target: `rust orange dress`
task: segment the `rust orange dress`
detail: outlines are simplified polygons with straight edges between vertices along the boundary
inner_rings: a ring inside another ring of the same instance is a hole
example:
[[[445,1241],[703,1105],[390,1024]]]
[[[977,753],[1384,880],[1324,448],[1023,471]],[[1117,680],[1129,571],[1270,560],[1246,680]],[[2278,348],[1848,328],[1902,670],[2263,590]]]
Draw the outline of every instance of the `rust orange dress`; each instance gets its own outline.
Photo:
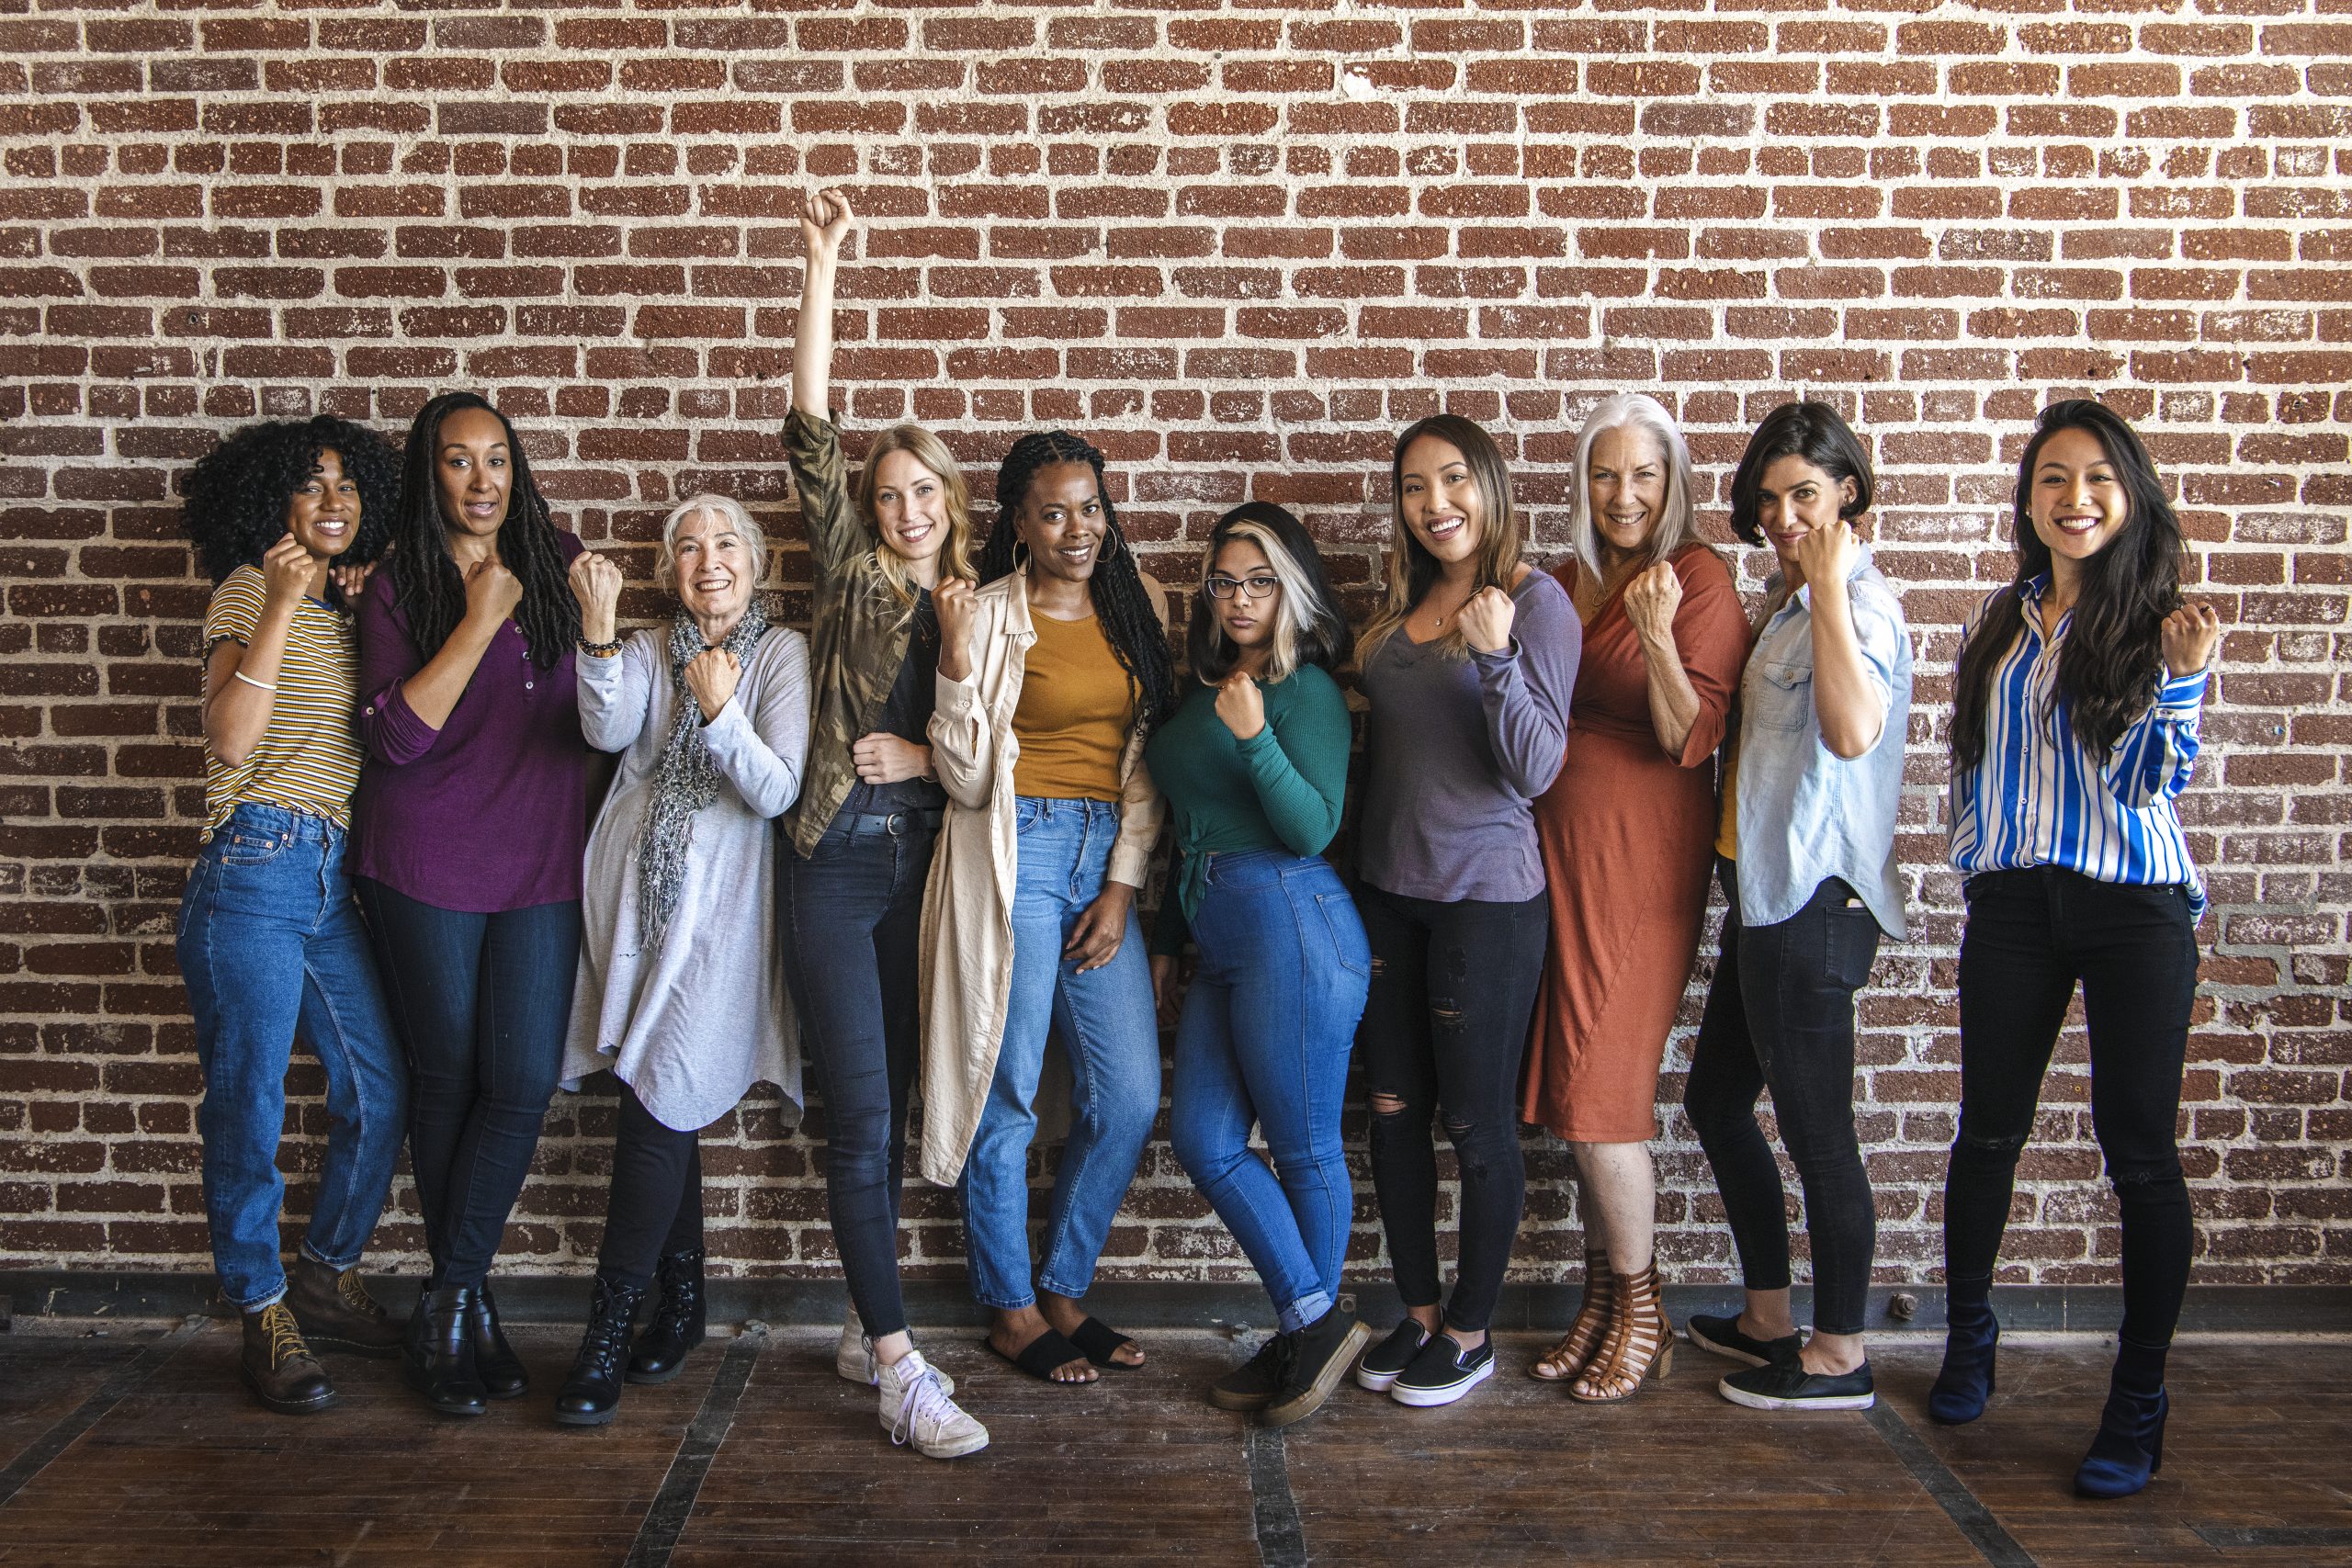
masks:
[[[1687,986],[1702,930],[1717,818],[1713,754],[1722,740],[1748,648],[1747,618],[1727,569],[1709,548],[1694,543],[1670,558],[1683,588],[1674,624],[1677,647],[1701,707],[1679,757],[1662,750],[1650,716],[1645,656],[1618,592],[1586,624],[1564,766],[1533,808],[1551,906],[1551,945],[1532,1024],[1522,1116],[1571,1142],[1642,1143],[1657,1135],[1657,1087],[1665,1044]],[[1573,559],[1555,574],[1574,596],[1579,569]]]

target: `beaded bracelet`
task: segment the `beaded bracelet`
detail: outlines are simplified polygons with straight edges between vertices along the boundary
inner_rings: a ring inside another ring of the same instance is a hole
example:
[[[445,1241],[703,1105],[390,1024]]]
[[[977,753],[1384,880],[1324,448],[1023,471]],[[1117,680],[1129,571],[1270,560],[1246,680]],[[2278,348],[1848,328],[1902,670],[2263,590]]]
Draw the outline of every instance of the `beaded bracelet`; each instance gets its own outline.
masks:
[[[582,637],[579,639],[577,645],[580,651],[600,659],[612,657],[620,651],[624,644],[624,639],[616,637],[607,641],[596,642]]]

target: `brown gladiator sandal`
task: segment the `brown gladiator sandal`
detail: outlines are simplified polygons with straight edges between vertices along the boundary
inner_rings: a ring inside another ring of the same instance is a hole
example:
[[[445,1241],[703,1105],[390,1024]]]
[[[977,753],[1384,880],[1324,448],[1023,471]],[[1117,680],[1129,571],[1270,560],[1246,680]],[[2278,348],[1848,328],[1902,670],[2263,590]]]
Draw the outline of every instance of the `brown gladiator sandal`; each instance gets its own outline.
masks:
[[[1587,1366],[1602,1341],[1611,1317],[1616,1281],[1604,1252],[1587,1252],[1585,1259],[1584,1289],[1579,1309],[1565,1337],[1551,1350],[1529,1367],[1529,1375],[1539,1381],[1564,1381],[1573,1378]]]
[[[1633,1397],[1646,1378],[1662,1377],[1669,1371],[1674,1346],[1671,1328],[1661,1309],[1656,1262],[1638,1271],[1619,1277],[1613,1313],[1605,1340],[1569,1388],[1570,1396],[1584,1403],[1619,1402]]]

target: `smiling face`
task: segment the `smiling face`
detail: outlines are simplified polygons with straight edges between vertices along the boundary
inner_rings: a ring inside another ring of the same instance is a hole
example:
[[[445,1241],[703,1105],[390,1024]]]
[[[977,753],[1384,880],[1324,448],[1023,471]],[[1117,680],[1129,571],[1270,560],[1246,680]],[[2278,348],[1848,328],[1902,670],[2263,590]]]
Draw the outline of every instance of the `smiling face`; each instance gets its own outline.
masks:
[[[949,528],[946,488],[940,477],[904,448],[886,452],[876,464],[872,500],[874,517],[884,547],[910,564],[935,558],[948,539]]]
[[[1092,467],[1085,462],[1060,462],[1044,467],[1035,471],[1016,518],[1017,537],[1028,547],[1035,572],[1073,582],[1085,582],[1094,572],[1109,521]]]
[[[503,421],[487,409],[465,408],[449,414],[439,425],[435,456],[436,488],[443,525],[453,533],[481,537],[494,536],[505,521],[512,492],[513,466]]]
[[[286,520],[288,530],[315,560],[325,562],[342,554],[355,539],[362,513],[362,501],[356,479],[345,473],[340,454],[330,448],[321,451],[311,473],[288,497]]]
[[[721,513],[701,511],[678,523],[671,544],[673,575],[672,586],[684,609],[699,621],[738,619],[751,601],[755,575],[752,543]]]
[[[1257,543],[1245,538],[1233,538],[1221,545],[1206,574],[1210,606],[1225,637],[1243,650],[1272,645],[1283,607],[1283,590],[1265,552]]]
[[[1486,502],[1461,450],[1453,444],[1431,434],[1417,437],[1403,453],[1396,474],[1399,513],[1414,539],[1443,566],[1470,560],[1480,545],[1487,518]]]
[[[1589,448],[1587,465],[1587,502],[1603,559],[1623,559],[1645,550],[1665,514],[1670,479],[1669,458],[1656,433],[1642,424],[1625,423],[1600,432]]]
[[[2129,500],[2116,467],[2094,433],[2079,428],[2064,428],[2051,435],[2040,447],[2030,480],[2029,509],[2035,533],[2056,558],[2080,563],[2102,552],[2130,524]]]
[[[1853,479],[1837,479],[1802,456],[1791,454],[1776,458],[1766,468],[1757,487],[1757,521],[1785,572],[1795,567],[1798,543],[1807,535],[1838,520],[1842,509],[1854,503],[1858,493]]]

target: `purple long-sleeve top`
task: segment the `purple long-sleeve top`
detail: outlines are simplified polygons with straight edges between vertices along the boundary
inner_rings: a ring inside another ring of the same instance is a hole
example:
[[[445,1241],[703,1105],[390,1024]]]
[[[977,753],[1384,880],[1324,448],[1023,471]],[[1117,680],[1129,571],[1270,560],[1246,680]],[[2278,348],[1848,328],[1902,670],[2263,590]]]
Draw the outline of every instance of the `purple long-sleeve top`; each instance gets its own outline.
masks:
[[[1437,643],[1415,644],[1401,627],[1385,638],[1363,667],[1360,686],[1369,702],[1364,800],[1359,835],[1359,872],[1368,885],[1399,896],[1439,901],[1522,902],[1542,894],[1545,881],[1531,804],[1551,785],[1562,764],[1582,639],[1581,622],[1566,592],[1550,574],[1531,570],[1511,591],[1515,610],[1510,644],[1500,652],[1451,656]]]
[[[551,670],[533,663],[522,628],[511,618],[499,628],[452,711],[438,730],[424,722],[406,701],[403,685],[430,658],[412,639],[406,615],[394,605],[390,572],[374,573],[357,611],[359,732],[366,751],[350,838],[353,870],[420,902],[452,910],[488,913],[580,899],[585,833],[586,749],[576,702],[575,649],[566,647]],[[559,535],[567,564],[582,548],[575,536]]]

